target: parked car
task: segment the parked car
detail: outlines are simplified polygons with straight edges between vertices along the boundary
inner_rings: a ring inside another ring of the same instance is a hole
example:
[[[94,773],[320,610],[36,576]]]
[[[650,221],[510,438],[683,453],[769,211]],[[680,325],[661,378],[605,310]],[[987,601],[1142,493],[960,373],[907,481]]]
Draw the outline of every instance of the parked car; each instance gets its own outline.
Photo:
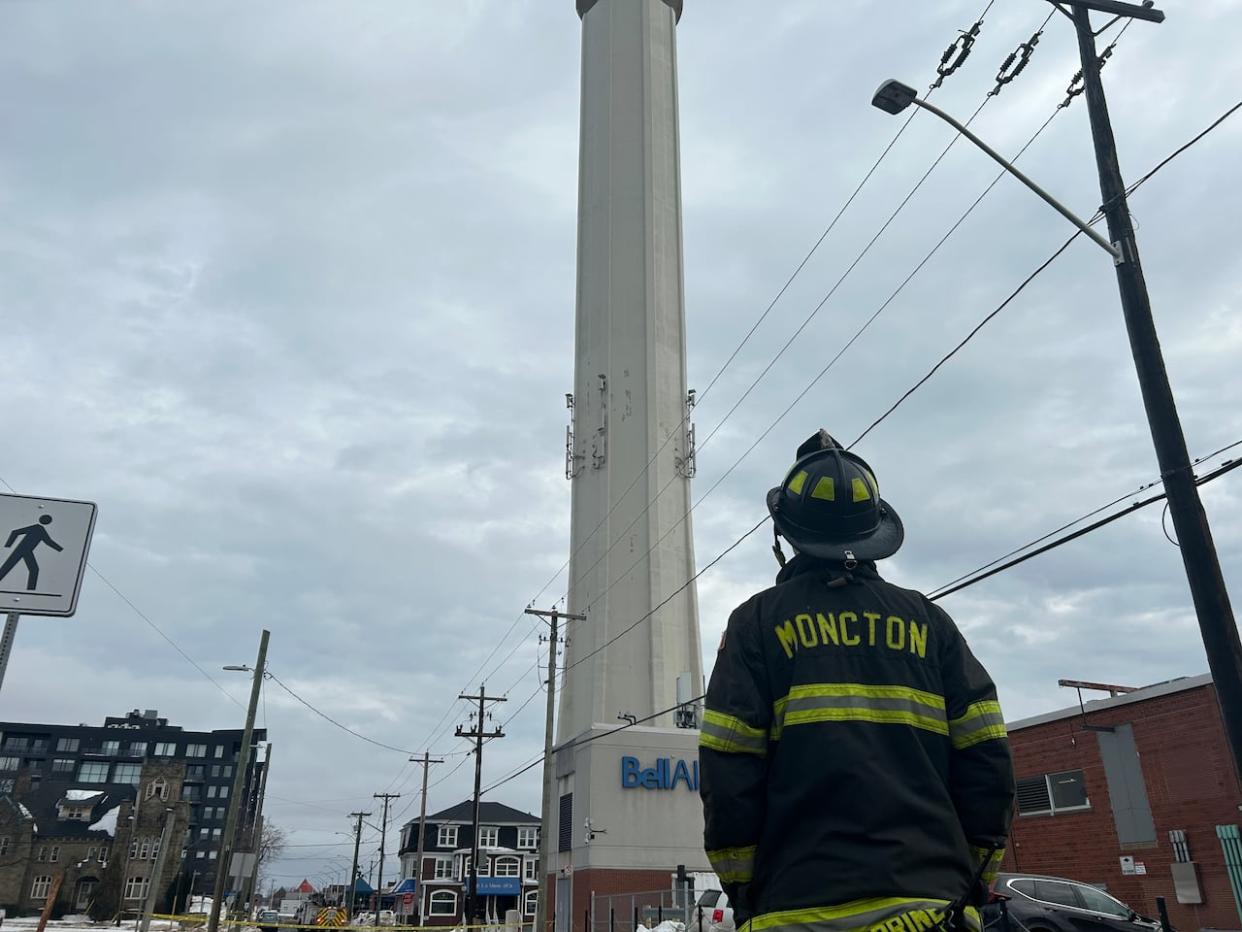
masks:
[[[692,910],[687,932],[735,932],[735,925],[733,911],[726,894],[722,890],[708,889],[703,892]],[[702,921],[700,926],[700,916]]]
[[[255,919],[255,923],[261,932],[275,932],[276,926],[282,921],[279,912],[273,909],[265,909],[259,911]]]
[[[983,913],[984,926],[991,932],[1005,932],[1000,924],[1002,917],[1000,898],[1004,899],[1012,924],[1010,932],[1084,932],[1155,932],[1161,928],[1159,923],[1140,915],[1128,906],[1095,886],[1059,877],[1021,874],[1000,874],[993,886],[994,901],[985,906]]]

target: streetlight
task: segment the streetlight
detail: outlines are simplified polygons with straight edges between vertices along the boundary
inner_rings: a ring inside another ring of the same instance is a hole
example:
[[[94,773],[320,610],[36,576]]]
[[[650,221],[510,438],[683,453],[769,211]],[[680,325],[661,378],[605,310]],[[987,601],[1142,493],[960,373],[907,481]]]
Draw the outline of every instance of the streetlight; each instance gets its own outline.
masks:
[[[270,631],[262,630],[255,668],[244,665],[229,665],[222,668],[229,672],[252,672],[252,685],[245,725],[227,810],[226,823],[219,844],[212,903],[207,932],[218,932],[221,909],[229,870],[239,812],[241,808],[244,783],[250,757],[250,747],[264,672]]]
[[[915,89],[899,81],[891,79],[882,84],[873,97],[871,105],[892,115],[899,114],[913,104],[934,114],[951,125],[1039,196],[1086,235],[1108,252],[1118,264],[1122,261],[1121,249],[1103,237],[1090,226],[973,133],[963,124],[935,105],[919,97]]]
[[[1078,41],[1085,97],[1090,121],[1102,199],[1101,211],[1107,220],[1110,241],[1106,241],[963,126],[936,107],[918,98],[914,89],[895,81],[884,82],[872,99],[873,106],[895,115],[913,103],[943,118],[1046,201],[1113,256],[1122,309],[1145,410],[1179,547],[1226,733],[1236,767],[1242,773],[1242,645],[1208,520],[1200,498],[1159,341],[1135,236],[1105,94],[1090,11],[1095,10],[1152,22],[1163,22],[1163,13],[1154,9],[1152,0],[1146,0],[1141,6],[1121,0],[1061,0],[1073,13],[1061,9],[1073,22]]]

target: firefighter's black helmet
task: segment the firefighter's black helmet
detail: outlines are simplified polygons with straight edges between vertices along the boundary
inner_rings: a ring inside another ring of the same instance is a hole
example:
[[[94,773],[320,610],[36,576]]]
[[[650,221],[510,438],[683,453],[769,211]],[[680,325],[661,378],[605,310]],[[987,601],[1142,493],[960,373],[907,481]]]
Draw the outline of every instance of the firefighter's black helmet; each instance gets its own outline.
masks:
[[[825,431],[821,430],[798,448],[798,458],[781,485],[768,491],[767,502],[777,532],[798,551],[817,558],[838,562],[884,559],[895,553],[904,541],[904,527],[897,513],[880,496],[874,473],[862,458],[845,450]]]

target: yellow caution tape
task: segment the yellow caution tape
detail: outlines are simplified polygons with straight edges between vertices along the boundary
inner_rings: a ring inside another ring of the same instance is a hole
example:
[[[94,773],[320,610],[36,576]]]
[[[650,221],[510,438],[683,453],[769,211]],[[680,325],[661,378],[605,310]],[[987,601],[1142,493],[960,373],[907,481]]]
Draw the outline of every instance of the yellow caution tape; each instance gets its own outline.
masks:
[[[391,932],[455,932],[459,930],[508,928],[504,922],[471,925],[453,924],[449,926],[403,925],[380,925],[377,930],[391,930]],[[181,915],[159,914],[151,914],[152,919],[174,921],[187,925],[206,925],[208,917],[202,914]],[[323,930],[326,926],[314,924],[263,923],[261,929],[278,929]],[[238,920],[221,917],[218,924],[239,927],[259,928],[260,924],[253,920]],[[374,924],[360,925],[352,925],[346,924],[335,928],[343,930],[354,930],[376,932],[377,928]],[[534,920],[528,920],[519,924],[518,929],[534,929]]]

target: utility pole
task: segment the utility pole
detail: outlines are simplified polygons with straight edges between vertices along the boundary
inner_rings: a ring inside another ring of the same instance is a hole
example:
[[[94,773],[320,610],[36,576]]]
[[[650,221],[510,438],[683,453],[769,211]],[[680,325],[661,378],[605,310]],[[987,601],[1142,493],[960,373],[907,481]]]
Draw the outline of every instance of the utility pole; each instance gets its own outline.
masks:
[[[559,639],[558,625],[561,618],[578,621],[585,620],[586,615],[562,613],[555,609],[546,611],[528,608],[525,613],[546,620],[550,627],[547,675],[547,696],[543,769],[543,781],[540,838],[539,891],[536,903],[536,912],[533,932],[547,932],[553,894],[551,876],[552,865],[551,826],[555,769],[553,757],[555,697],[556,693],[557,651]]]
[[[234,835],[236,831],[239,811],[242,807],[243,788],[248,766],[255,718],[265,669],[265,663],[270,633],[265,628],[261,634],[260,644],[252,678],[252,686],[245,725],[234,776],[227,812],[226,822],[219,846],[212,905],[206,932],[218,932],[221,909],[223,902],[226,880],[229,875],[229,862],[234,849]]]
[[[347,901],[349,914],[347,918],[348,923],[352,923],[355,909],[356,886],[358,877],[358,864],[363,818],[371,816],[372,812],[350,812],[350,817],[356,819],[354,852],[350,874],[348,899]]]
[[[247,901],[253,909],[257,891],[257,883],[263,839],[263,818],[262,814],[265,798],[267,780],[271,765],[273,743],[267,742],[266,750],[251,833],[252,839],[251,845],[254,858],[247,894]]]
[[[151,919],[155,909],[171,836],[176,811],[167,807],[164,824],[160,836],[159,849],[150,881],[144,908],[140,919],[139,932],[149,932]]]
[[[388,819],[388,811],[391,800],[400,798],[400,794],[379,793],[373,794],[373,798],[383,800],[383,813],[380,825],[381,836],[380,840],[378,874],[378,882],[376,888],[376,899],[375,922],[376,926],[380,926],[379,915],[382,908],[383,880],[387,823]]]
[[[415,911],[415,925],[420,924],[422,915],[423,887],[423,860],[425,848],[426,814],[426,807],[428,783],[428,774],[430,765],[444,763],[443,759],[430,759],[429,752],[425,752],[421,761],[416,758],[410,758],[411,762],[421,763],[423,771],[420,799],[419,834],[414,874],[416,902]]]
[[[1205,510],[1201,503],[1154,322],[1129,210],[1090,20],[1090,8],[1157,22],[1164,16],[1147,6],[1099,0],[1064,0],[1073,10],[1072,17],[1077,33],[1087,107],[1089,114],[1105,215],[1111,240],[1122,251],[1116,270],[1123,312],[1150,430],[1201,633],[1237,772],[1242,778],[1242,646]]]
[[[456,728],[456,736],[475,739],[476,744],[474,753],[476,758],[474,784],[472,830],[472,851],[469,882],[466,894],[466,909],[463,915],[468,926],[474,920],[480,918],[478,906],[479,900],[477,892],[481,791],[481,771],[483,743],[485,739],[502,738],[504,734],[500,727],[490,732],[485,730],[486,703],[508,701],[502,697],[490,697],[486,695],[485,685],[481,685],[478,695],[459,694],[459,699],[478,702],[478,711],[470,716],[475,720],[474,727],[468,731],[461,726]]]

